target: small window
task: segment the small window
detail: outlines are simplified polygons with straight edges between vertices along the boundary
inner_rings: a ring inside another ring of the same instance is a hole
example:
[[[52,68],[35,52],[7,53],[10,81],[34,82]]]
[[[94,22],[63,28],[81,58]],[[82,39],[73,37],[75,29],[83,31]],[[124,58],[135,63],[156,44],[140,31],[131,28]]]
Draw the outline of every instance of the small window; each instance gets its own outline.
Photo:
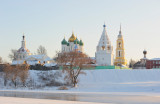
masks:
[[[105,50],[105,46],[100,47],[103,49],[101,50]]]
[[[119,48],[121,48],[121,42],[119,42]]]
[[[119,50],[119,58],[121,56],[121,52]]]

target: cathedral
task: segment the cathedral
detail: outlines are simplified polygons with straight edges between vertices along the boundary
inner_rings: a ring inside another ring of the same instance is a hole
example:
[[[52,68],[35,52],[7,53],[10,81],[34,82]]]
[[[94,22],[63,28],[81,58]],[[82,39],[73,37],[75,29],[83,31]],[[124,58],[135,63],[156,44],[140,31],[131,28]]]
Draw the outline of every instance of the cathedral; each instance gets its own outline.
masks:
[[[82,40],[80,38],[80,42],[77,37],[76,38],[73,32],[72,33],[72,34],[68,41],[66,41],[65,36],[61,43],[61,47],[62,47],[61,51],[62,53],[65,52],[70,52],[76,50],[79,52],[84,52],[83,45],[84,47],[84,44]]]
[[[116,53],[116,57],[114,63],[115,66],[122,66],[122,65],[126,66],[127,64],[127,60],[125,58],[125,54],[124,43],[123,36],[121,30],[121,26],[120,24],[120,29],[117,41]]]
[[[111,44],[111,43],[106,31],[106,26],[104,23],[103,27],[103,31],[101,37],[97,46],[96,53],[95,52],[96,64],[99,66],[112,66],[114,64],[114,60],[113,47]]]

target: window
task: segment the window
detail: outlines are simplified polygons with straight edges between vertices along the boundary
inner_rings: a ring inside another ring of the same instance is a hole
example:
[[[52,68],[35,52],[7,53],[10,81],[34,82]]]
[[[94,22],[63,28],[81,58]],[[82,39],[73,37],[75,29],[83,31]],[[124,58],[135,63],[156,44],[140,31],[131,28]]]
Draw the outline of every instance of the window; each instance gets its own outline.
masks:
[[[119,50],[119,56],[120,58],[120,54],[121,54]]]
[[[102,46],[102,50],[105,50],[105,46]]]
[[[119,42],[119,48],[121,48],[121,42]]]
[[[110,46],[106,47],[109,49],[107,50],[110,50]]]

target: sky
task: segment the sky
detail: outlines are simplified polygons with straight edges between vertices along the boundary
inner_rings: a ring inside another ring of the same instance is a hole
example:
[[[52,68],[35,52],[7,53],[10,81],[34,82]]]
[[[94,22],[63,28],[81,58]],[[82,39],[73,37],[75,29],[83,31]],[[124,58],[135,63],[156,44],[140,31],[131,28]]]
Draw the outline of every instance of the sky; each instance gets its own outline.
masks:
[[[27,47],[31,53],[36,53],[37,49],[40,45],[44,46],[47,50],[49,56],[54,58],[56,51],[61,51],[61,42],[64,37],[68,40],[71,35],[73,31],[78,38],[83,40],[84,44],[84,50],[90,57],[95,57],[96,47],[97,45],[103,30],[103,25],[105,21],[107,32],[114,49],[114,53],[115,53],[117,37],[121,22],[122,28],[122,34],[124,38],[125,54],[126,58],[129,62],[130,59],[138,60],[143,57],[143,51],[145,48],[148,52],[147,57],[150,58],[160,57],[160,47],[159,49],[160,41],[160,0],[0,0],[0,55],[5,61],[10,61],[8,56],[12,49],[19,49],[21,46],[21,42],[23,33],[25,34]]]

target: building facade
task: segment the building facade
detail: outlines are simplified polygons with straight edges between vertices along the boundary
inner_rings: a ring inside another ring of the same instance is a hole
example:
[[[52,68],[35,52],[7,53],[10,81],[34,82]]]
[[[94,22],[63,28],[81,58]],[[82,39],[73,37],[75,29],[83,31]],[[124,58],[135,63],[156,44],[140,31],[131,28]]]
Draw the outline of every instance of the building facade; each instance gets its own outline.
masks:
[[[70,52],[75,50],[75,49],[80,52],[84,52],[84,44],[82,40],[80,38],[80,42],[77,37],[76,38],[73,32],[72,33],[72,34],[68,41],[67,42],[65,38],[64,38],[61,43],[61,48],[62,46],[61,50],[62,54],[64,52]]]
[[[141,61],[139,61],[133,65],[133,69],[146,69],[146,63],[148,59],[147,60],[146,54],[147,56],[147,51],[145,50],[143,51],[144,57],[139,60]]]
[[[121,30],[121,26],[120,25],[120,29],[117,41],[116,53],[116,57],[114,63],[115,66],[122,66],[122,65],[126,66],[127,64],[127,62],[125,58],[125,51],[124,46],[124,42]]]
[[[146,63],[146,69],[160,69],[160,58],[152,58],[154,59],[147,60]]]
[[[37,64],[40,64],[46,66],[44,65],[51,66],[55,65],[55,62],[52,60],[54,59],[52,59],[46,55],[32,55],[28,49],[26,47],[26,42],[24,34],[22,37],[21,48],[17,49],[19,50],[15,52],[14,55],[14,59],[12,61],[12,65],[16,65],[23,64],[33,65],[33,66]]]
[[[106,31],[106,26],[104,23],[103,27],[103,31],[101,37],[97,46],[96,53],[95,54],[96,60],[96,64],[99,66],[110,66],[114,64],[114,57],[113,50],[113,46],[112,46]]]
[[[23,34],[21,44],[21,48],[19,48],[17,52],[14,53],[14,57],[15,59],[13,60],[25,60],[25,58],[29,55],[31,55],[30,51],[26,48],[26,43],[25,36]]]

